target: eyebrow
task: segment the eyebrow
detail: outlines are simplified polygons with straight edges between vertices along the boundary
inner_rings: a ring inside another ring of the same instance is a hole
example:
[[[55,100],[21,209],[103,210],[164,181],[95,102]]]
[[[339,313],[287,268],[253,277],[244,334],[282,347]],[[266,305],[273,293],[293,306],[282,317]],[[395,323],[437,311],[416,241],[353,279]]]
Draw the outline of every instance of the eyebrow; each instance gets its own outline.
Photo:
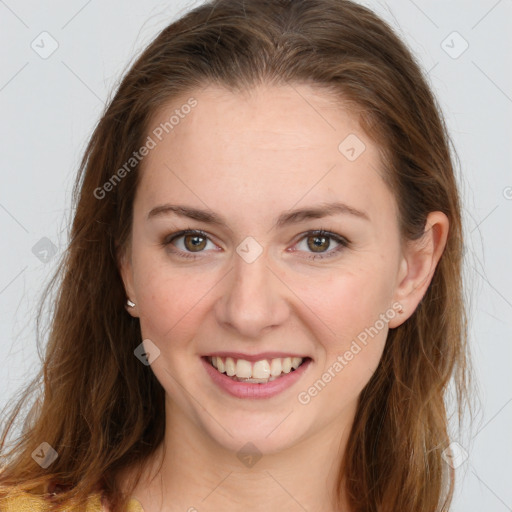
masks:
[[[339,214],[350,215],[365,220],[370,221],[369,215],[365,212],[340,202],[322,203],[317,206],[298,209],[283,212],[275,221],[273,228],[277,228],[311,219],[316,219]],[[223,217],[216,213],[210,210],[203,210],[182,205],[165,204],[151,209],[147,217],[148,220],[159,216],[172,214],[196,220],[213,225],[229,228]]]

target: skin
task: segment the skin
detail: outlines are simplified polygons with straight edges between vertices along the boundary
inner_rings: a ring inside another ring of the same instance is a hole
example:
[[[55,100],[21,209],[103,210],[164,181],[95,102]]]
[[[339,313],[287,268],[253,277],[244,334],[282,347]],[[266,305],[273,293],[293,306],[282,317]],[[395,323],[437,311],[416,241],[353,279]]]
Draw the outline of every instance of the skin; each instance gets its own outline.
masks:
[[[440,212],[430,213],[422,240],[406,244],[400,239],[395,198],[382,179],[378,148],[363,132],[356,117],[326,93],[306,85],[276,87],[263,85],[242,94],[211,85],[163,108],[154,117],[151,127],[163,122],[192,95],[199,104],[144,158],[141,181],[135,199],[131,242],[119,260],[127,296],[137,305],[127,311],[140,320],[143,339],[150,339],[161,351],[150,367],[166,391],[166,441],[148,462],[148,467],[132,495],[140,501],[146,512],[198,510],[202,511],[335,511],[333,498],[338,470],[361,391],[379,364],[389,330],[407,320],[425,293],[446,242],[449,220]],[[270,399],[251,400],[232,397],[219,389],[205,371],[199,357],[213,351],[235,351],[253,354],[274,350],[310,356],[313,361],[305,374],[291,388]],[[395,315],[311,401],[304,405],[297,398],[326,372],[359,334],[371,326],[398,301],[404,313]],[[366,213],[368,220],[344,213],[274,228],[274,221],[282,212],[338,200]],[[152,209],[168,202],[217,212],[228,224],[222,227],[170,214],[146,218]],[[334,254],[339,244],[329,237],[321,246],[325,259],[312,259],[315,236],[307,233],[321,228],[349,239],[349,246]],[[199,251],[182,237],[165,246],[166,237],[183,229],[200,229],[208,234]],[[337,148],[349,134],[355,134],[367,147],[354,162],[349,161]],[[253,263],[247,263],[235,250],[248,235],[257,240],[263,251]],[[255,465],[247,468],[235,455],[249,441],[263,454]],[[197,259],[181,258],[171,250],[192,255]]]

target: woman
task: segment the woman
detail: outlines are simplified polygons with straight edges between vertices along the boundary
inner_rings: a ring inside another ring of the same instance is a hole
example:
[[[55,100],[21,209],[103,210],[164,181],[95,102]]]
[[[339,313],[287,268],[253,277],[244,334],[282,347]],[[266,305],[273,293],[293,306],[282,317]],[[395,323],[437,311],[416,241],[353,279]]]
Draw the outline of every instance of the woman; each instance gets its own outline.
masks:
[[[43,369],[44,385],[40,403],[5,463],[0,479],[4,510],[18,510],[31,499],[32,510],[60,505],[76,510],[143,510],[147,512],[189,510],[432,511],[449,510],[455,477],[444,460],[449,441],[444,397],[447,385],[453,377],[461,408],[468,384],[465,317],[461,277],[462,237],[460,205],[445,126],[436,102],[417,63],[389,26],[367,9],[347,0],[266,1],[214,0],[191,11],[161,32],[132,66],[98,124],[87,147],[75,189],[76,209]]]

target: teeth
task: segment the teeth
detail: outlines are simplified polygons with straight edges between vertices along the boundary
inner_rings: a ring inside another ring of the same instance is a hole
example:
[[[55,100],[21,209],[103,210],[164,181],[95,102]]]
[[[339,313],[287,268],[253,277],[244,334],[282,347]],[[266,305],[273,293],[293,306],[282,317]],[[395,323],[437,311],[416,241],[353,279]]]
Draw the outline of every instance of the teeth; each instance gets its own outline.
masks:
[[[270,377],[270,366],[267,360],[260,360],[262,361],[258,361],[253,365],[252,370],[252,376],[253,378],[262,379],[266,379]]]
[[[273,359],[271,362],[270,368],[270,372],[272,376],[277,376],[281,374],[282,370],[282,360],[280,359]]]
[[[227,375],[230,376],[230,377],[235,375],[236,368],[235,365],[234,361],[232,358],[228,357],[225,361],[225,370]]]
[[[237,377],[242,378],[251,378],[252,376],[252,366],[250,362],[242,359],[238,359],[236,365],[236,369],[235,373]]]
[[[298,368],[303,361],[303,358],[297,357],[293,357],[277,358],[269,360],[261,360],[254,363],[241,359],[236,360],[230,357],[224,359],[216,356],[209,358],[212,365],[221,373],[225,373],[236,380],[242,380],[246,382],[254,382],[265,383],[273,380],[282,374],[287,374]]]

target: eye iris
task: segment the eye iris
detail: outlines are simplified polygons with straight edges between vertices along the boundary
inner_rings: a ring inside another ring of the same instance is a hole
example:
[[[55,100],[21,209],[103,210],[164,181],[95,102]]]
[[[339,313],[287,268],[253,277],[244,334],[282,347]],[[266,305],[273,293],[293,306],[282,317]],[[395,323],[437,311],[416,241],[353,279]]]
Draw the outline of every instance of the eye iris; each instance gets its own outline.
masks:
[[[192,251],[195,252],[199,251],[203,249],[206,243],[206,238],[202,236],[194,235],[186,235],[184,238],[184,242],[187,249]],[[187,244],[190,241],[192,245]]]
[[[328,237],[320,236],[310,236],[312,237],[308,237],[308,247],[315,252],[321,252],[324,250],[328,249],[329,245],[329,239]],[[311,245],[310,240],[314,240],[314,241]]]

